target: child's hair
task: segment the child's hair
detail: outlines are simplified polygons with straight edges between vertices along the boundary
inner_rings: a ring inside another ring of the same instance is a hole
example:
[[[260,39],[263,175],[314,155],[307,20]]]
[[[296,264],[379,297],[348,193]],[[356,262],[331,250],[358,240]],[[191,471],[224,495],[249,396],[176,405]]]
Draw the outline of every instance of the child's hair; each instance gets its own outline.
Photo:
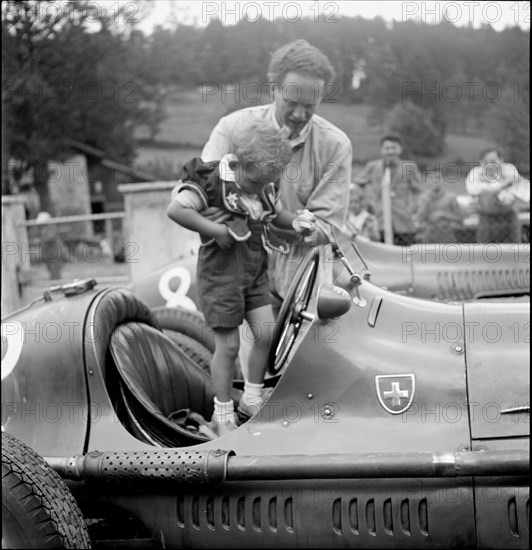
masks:
[[[255,167],[260,170],[267,170],[279,173],[284,169],[289,162],[292,155],[292,149],[287,139],[281,136],[280,132],[273,125],[263,120],[256,120],[240,125],[234,135],[232,151],[237,157],[240,163],[244,168]]]

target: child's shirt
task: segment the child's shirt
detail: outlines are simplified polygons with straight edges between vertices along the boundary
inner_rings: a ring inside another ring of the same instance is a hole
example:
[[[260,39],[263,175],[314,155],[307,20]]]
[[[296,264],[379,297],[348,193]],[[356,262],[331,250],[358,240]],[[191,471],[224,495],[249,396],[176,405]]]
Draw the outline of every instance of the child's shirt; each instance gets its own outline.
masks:
[[[183,180],[172,190],[172,199],[184,207],[200,211],[210,206],[216,206],[224,209],[232,214],[231,220],[224,222],[233,238],[238,241],[246,241],[251,234],[247,225],[247,219],[263,222],[265,227],[264,240],[264,245],[286,253],[287,248],[283,241],[267,230],[270,221],[274,219],[282,210],[278,189],[273,182],[268,184],[260,194],[248,194],[237,185],[234,171],[230,167],[230,162],[237,160],[234,154],[226,154],[219,163],[205,163],[199,159],[194,159],[185,165]]]
[[[239,185],[235,181],[235,176],[234,171],[229,168],[229,162],[236,159],[235,155],[229,154],[223,157],[219,164],[219,172],[224,175],[224,180],[234,182],[239,191],[239,198],[243,209],[247,211],[251,219],[256,220],[261,220],[264,213],[264,208],[258,194],[250,194],[241,189]],[[182,189],[174,196],[174,200],[182,206],[186,208],[191,208],[197,211],[201,211],[204,207],[201,197],[198,191],[190,188]],[[276,211],[280,213],[280,200],[278,196],[275,203]]]

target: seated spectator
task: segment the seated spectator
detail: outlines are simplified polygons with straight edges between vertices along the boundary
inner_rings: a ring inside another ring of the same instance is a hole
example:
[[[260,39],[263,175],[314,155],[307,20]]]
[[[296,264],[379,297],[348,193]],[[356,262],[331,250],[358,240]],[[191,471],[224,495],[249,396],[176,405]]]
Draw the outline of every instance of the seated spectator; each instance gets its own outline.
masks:
[[[449,243],[456,242],[456,230],[462,227],[463,217],[455,194],[444,189],[440,182],[435,180],[431,187],[420,196],[416,221],[419,228],[418,233],[419,241],[427,243]]]
[[[349,205],[349,209],[346,221],[343,230],[351,239],[358,235],[365,237],[371,240],[380,241],[379,223],[375,215],[370,212],[365,198],[363,188],[351,182],[350,186]]]
[[[466,179],[466,186],[467,192],[478,200],[479,223],[477,235],[478,242],[485,243],[521,242],[521,237],[517,213],[520,208],[528,209],[530,202],[530,182],[521,176],[514,165],[508,163],[504,163],[502,154],[499,148],[493,147],[482,152],[480,166],[474,167],[469,173]]]

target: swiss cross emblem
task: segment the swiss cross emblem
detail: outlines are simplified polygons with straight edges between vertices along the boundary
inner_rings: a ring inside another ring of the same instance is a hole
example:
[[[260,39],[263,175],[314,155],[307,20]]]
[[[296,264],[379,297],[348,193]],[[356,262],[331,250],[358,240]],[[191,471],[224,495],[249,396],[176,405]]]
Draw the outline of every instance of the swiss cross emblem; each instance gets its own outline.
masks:
[[[414,397],[415,389],[415,376],[412,374],[403,374],[399,375],[377,375],[375,378],[377,396],[382,407],[388,412],[392,414],[400,414],[405,412],[411,405]]]

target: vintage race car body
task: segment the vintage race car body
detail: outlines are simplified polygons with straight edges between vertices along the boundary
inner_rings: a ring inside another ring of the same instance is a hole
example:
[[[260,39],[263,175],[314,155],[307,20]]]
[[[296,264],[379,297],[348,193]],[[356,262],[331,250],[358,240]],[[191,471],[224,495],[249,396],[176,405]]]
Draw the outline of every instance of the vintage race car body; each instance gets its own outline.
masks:
[[[417,244],[405,247],[387,245],[358,237],[353,239],[362,259],[358,258],[356,265],[361,271],[368,269],[370,281],[376,285],[394,292],[418,298],[443,301],[459,301],[517,295],[530,292],[530,244]],[[139,297],[151,306],[183,307],[194,310],[198,308],[195,286],[197,257],[192,256],[172,262],[133,282],[132,288]],[[341,269],[335,258],[331,257],[337,275]]]
[[[2,429],[29,445],[66,479],[86,518],[104,519],[108,524],[132,517],[143,533],[135,535],[162,547],[300,547],[415,548],[460,547],[524,548],[528,547],[529,333],[527,301],[513,300],[448,304],[415,299],[385,290],[363,279],[351,269],[357,259],[354,249],[334,252],[348,266],[337,276],[336,285],[313,286],[317,257],[311,252],[301,267],[278,320],[270,365],[276,385],[266,405],[256,416],[230,434],[212,441],[168,425],[168,410],[191,408],[208,418],[212,410],[210,386],[160,331],[150,308],[127,289],[94,289],[90,283],[79,283],[64,296],[54,297],[2,321]]]

